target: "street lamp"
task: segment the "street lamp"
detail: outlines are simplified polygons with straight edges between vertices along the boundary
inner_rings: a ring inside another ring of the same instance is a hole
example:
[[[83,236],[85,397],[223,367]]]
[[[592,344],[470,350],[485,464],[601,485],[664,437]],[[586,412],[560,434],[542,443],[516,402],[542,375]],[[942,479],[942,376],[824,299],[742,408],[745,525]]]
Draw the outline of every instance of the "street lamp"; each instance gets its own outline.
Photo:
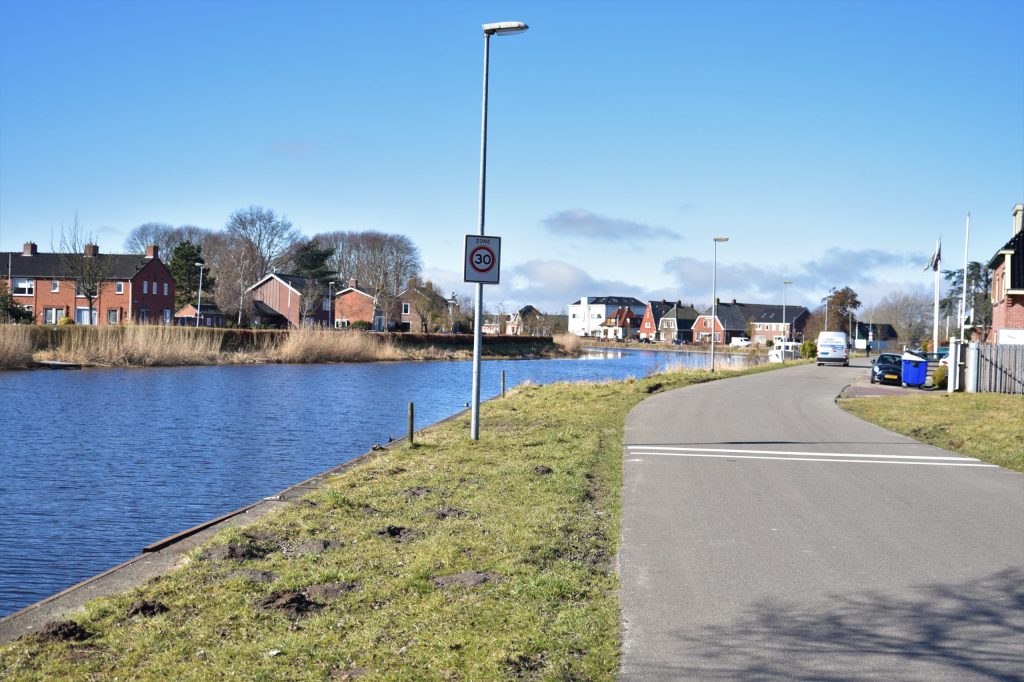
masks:
[[[199,285],[198,300],[196,314],[196,327],[200,327],[201,309],[201,304],[203,280],[204,263],[200,262],[194,263],[199,269]]]
[[[714,237],[713,286],[713,306],[712,325],[711,348],[711,362],[710,371],[714,373],[715,367],[715,343],[717,319],[717,247],[719,243],[723,243],[728,241],[729,237]]]
[[[489,43],[491,35],[500,35],[520,33],[528,29],[527,24],[520,22],[498,22],[483,25],[484,43],[484,60],[482,109],[478,232],[479,236],[485,236],[486,158],[489,57]],[[475,285],[474,325],[474,341],[472,371],[471,428],[471,439],[475,441],[479,440],[480,365],[481,361],[482,333],[481,329],[483,284],[478,281]]]
[[[328,328],[331,329],[333,328],[332,320],[333,314],[333,280],[329,280],[328,314]]]
[[[784,336],[781,353],[781,360],[783,364],[785,364],[787,348],[787,343],[790,337],[789,328],[787,325],[786,310],[787,297],[786,297],[788,285],[792,284],[793,280],[784,280],[783,283],[784,287],[783,306],[783,321],[782,319]]]

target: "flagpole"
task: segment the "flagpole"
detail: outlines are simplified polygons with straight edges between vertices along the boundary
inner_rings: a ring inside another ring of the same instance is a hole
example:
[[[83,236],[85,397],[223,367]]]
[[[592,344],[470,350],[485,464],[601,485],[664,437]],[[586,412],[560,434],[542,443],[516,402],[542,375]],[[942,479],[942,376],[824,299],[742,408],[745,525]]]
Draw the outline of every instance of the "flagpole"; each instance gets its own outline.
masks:
[[[965,234],[964,263],[962,282],[962,291],[960,321],[960,338],[963,343],[965,339],[965,319],[967,311],[966,304],[966,298],[968,283],[968,255],[969,237],[970,213],[968,212],[966,217]]]
[[[934,297],[933,320],[932,353],[938,352],[939,322],[939,303],[940,281],[941,247],[941,236],[940,236],[933,261],[934,279]]]

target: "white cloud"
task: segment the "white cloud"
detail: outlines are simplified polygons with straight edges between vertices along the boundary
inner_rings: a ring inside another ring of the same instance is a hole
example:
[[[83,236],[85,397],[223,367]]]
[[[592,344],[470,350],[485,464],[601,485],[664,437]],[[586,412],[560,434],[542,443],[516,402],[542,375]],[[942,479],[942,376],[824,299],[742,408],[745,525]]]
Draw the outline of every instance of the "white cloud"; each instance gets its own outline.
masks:
[[[681,236],[668,229],[623,219],[612,218],[596,214],[585,209],[570,209],[555,214],[543,220],[543,225],[552,233],[556,235],[606,241],[632,241],[637,239],[656,238],[679,240]]]

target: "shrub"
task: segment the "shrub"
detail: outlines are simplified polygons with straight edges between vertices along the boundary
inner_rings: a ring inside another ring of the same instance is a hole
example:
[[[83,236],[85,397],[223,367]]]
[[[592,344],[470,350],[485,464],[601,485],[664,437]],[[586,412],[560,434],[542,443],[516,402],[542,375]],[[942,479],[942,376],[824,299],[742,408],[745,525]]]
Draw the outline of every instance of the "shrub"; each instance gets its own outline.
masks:
[[[812,358],[816,357],[817,353],[816,343],[809,340],[805,340],[801,345],[801,358]]]
[[[936,388],[944,389],[947,388],[948,374],[948,366],[940,365],[935,370],[933,377],[933,383]]]
[[[368,321],[362,320],[358,320],[350,323],[350,329],[369,331],[372,327],[372,323]]]
[[[75,323],[74,319],[70,316],[66,316],[58,319],[57,325],[64,326],[70,325],[74,325]]]

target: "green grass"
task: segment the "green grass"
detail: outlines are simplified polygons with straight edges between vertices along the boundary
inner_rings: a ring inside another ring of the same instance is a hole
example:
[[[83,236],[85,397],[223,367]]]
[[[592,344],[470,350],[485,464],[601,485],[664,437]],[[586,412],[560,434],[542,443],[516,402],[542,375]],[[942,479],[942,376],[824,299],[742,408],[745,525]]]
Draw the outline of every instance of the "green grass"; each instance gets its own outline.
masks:
[[[987,393],[970,394],[955,393],[939,395],[862,398],[838,401],[841,406],[862,419],[917,440],[1024,473],[1024,396]]]
[[[468,441],[468,418],[464,416],[418,434],[415,447],[403,444],[331,478],[320,491],[245,528],[224,530],[208,546],[257,542],[272,550],[262,559],[210,561],[194,550],[185,566],[120,597],[95,600],[72,619],[94,635],[80,644],[24,638],[0,650],[0,679],[182,679],[323,680],[358,675],[361,680],[490,680],[511,679],[610,680],[616,677],[620,656],[618,578],[614,566],[620,529],[621,465],[624,419],[630,409],[651,393],[710,380],[706,372],[673,372],[638,381],[519,387],[508,398],[483,405],[480,442]],[[356,589],[322,602],[322,610],[298,617],[257,608],[253,603],[271,593],[336,582],[355,583]],[[436,587],[432,579],[465,571],[489,572],[498,578],[474,587]],[[125,615],[137,599],[158,600],[169,610],[151,617]],[[317,555],[297,553],[296,546],[311,539],[327,539],[339,545]],[[241,569],[273,572],[275,581],[263,584],[231,575]],[[377,533],[389,525],[411,529],[412,537],[400,542]],[[466,514],[440,519],[430,512],[446,505]],[[719,371],[718,377],[768,370],[764,367],[740,372]],[[430,488],[429,494],[408,494],[415,488]]]

